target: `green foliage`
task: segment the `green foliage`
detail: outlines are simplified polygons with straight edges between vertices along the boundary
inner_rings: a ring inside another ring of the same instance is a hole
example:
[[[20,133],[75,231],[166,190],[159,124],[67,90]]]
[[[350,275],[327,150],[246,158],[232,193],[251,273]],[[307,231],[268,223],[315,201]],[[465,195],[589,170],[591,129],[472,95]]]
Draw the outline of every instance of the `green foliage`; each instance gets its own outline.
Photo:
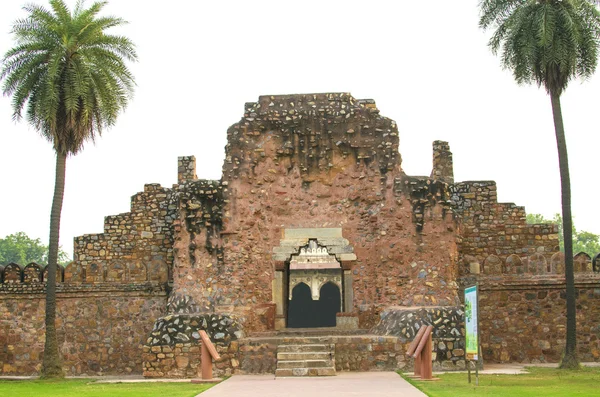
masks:
[[[28,122],[44,137],[52,143],[58,154],[75,154],[82,149],[85,142],[94,139],[101,134],[103,127],[113,125],[119,112],[125,107],[133,91],[134,81],[133,77],[125,64],[125,60],[133,61],[137,59],[133,43],[128,38],[105,33],[107,29],[125,24],[123,19],[112,17],[97,17],[106,2],[95,2],[88,9],[83,9],[83,1],[78,1],[72,13],[62,0],[50,0],[51,12],[38,4],[30,4],[23,7],[30,15],[14,22],[12,32],[15,36],[16,46],[5,53],[0,74],[0,80],[4,80],[2,93],[12,96],[13,118],[19,120],[25,107]]]
[[[431,397],[479,396],[498,397],[581,397],[598,396],[598,382],[600,382],[600,368],[583,368],[579,370],[561,370],[554,368],[548,368],[530,367],[527,374],[511,375],[479,374],[479,386],[475,386],[475,377],[472,372],[472,383],[468,384],[467,373],[447,373],[435,375],[441,379],[436,382],[421,382],[417,380],[406,379]]]
[[[572,235],[573,233],[573,250],[574,254],[585,252],[592,258],[600,252],[600,236],[587,231],[577,231],[573,222]],[[552,220],[546,219],[540,214],[527,214],[526,220],[528,224],[552,223],[557,225],[559,230],[559,238],[560,248],[564,253],[564,237],[562,229],[563,225],[561,214],[556,214]]]
[[[15,397],[52,397],[56,396],[67,397],[135,397],[139,396],[150,397],[193,397],[215,385],[213,384],[169,383],[146,382],[142,383],[117,383],[111,384],[97,383],[88,379],[78,379],[76,380],[48,381],[33,381],[29,380],[23,381],[8,381],[0,380],[0,395]]]
[[[41,242],[40,239],[31,239],[28,235],[23,232],[19,232],[9,235],[0,240],[0,264],[5,264],[13,262],[23,265],[33,262],[42,265],[47,263],[48,247]],[[59,250],[59,262],[63,265],[67,264],[70,260],[68,256],[63,250]]]
[[[484,29],[493,28],[495,30],[489,42],[489,46],[494,54],[500,53],[503,67],[512,70],[515,79],[519,84],[528,83],[536,83],[540,86],[544,86],[548,93],[561,94],[567,86],[570,80],[576,77],[589,78],[594,72],[596,67],[600,42],[600,13],[596,7],[596,0],[481,0],[480,5],[481,11],[480,26]]]
[[[527,214],[526,217],[526,222],[529,224],[539,224],[550,223],[554,223],[553,221],[545,219],[543,215],[539,214]]]

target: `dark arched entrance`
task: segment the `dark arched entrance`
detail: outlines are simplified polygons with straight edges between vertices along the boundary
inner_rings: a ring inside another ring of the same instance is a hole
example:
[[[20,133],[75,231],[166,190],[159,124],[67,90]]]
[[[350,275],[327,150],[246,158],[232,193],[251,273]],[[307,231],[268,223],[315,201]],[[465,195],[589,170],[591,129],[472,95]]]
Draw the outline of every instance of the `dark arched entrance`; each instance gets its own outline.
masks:
[[[292,291],[292,298],[289,303],[288,312],[288,328],[301,328],[316,327],[316,320],[312,314],[313,308],[313,302],[310,288],[304,283],[300,283],[294,287]]]
[[[318,302],[318,308],[315,312],[319,318],[320,327],[336,327],[336,313],[340,312],[341,305],[340,290],[338,286],[330,282],[323,284],[320,290],[320,298]]]
[[[292,298],[289,303],[288,310],[288,318],[287,327],[292,328],[336,327],[336,313],[340,311],[341,303],[340,290],[338,286],[333,283],[328,282],[321,287],[319,300],[313,300],[310,288],[304,283],[300,283],[293,288],[292,293]]]

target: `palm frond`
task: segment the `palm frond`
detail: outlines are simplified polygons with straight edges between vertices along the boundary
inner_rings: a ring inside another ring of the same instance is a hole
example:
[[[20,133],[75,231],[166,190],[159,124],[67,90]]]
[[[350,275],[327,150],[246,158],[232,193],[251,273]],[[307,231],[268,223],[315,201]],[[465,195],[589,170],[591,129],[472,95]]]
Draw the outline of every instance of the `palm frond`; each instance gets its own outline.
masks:
[[[488,44],[494,54],[500,53],[502,67],[512,70],[515,79],[519,84],[534,83],[544,87],[549,92],[562,93],[572,79],[578,77],[587,78],[594,72],[597,66],[598,48],[600,44],[600,14],[597,7],[598,1],[590,0],[484,0],[480,2],[481,15],[480,26],[484,29],[495,28]]]
[[[50,0],[50,10],[36,4],[28,4],[24,8],[28,15],[15,21],[12,28],[17,45],[6,52],[1,60],[0,78],[4,95],[12,95],[13,118],[19,120],[26,109],[27,121],[35,127],[41,135],[52,142],[56,151],[65,154],[73,154],[81,150],[86,141],[92,141],[102,133],[103,128],[114,125],[118,115],[126,106],[132,95],[135,84],[134,78],[127,66],[126,61],[137,61],[137,56],[134,44],[126,37],[108,34],[107,30],[128,23],[122,19],[111,16],[98,16],[107,2],[99,1],[86,8],[83,0],[78,0],[72,13],[63,0]]]

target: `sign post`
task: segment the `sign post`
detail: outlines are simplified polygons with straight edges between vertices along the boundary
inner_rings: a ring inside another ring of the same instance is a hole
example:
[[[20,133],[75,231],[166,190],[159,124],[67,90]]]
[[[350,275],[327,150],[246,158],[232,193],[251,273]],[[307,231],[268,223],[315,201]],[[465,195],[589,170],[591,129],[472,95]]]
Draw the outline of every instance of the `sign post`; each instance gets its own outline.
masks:
[[[465,288],[465,295],[464,299],[465,311],[465,357],[468,370],[468,375],[469,383],[471,382],[470,365],[470,361],[475,361],[476,381],[477,386],[479,383],[478,372],[479,350],[478,307],[478,285],[469,287]]]

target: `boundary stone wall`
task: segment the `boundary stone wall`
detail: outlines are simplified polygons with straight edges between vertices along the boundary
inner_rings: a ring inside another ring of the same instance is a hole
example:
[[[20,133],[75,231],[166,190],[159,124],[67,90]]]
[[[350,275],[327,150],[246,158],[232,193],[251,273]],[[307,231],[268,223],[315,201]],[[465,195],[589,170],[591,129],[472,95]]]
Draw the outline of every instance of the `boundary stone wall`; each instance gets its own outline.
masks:
[[[151,330],[154,319],[163,315],[166,307],[167,294],[163,285],[149,283],[120,285],[109,284],[97,285],[57,285],[57,331],[60,351],[63,357],[63,366],[67,375],[97,375],[142,374],[142,344]],[[0,375],[38,375],[41,368],[44,340],[45,298],[45,284],[0,284]]]
[[[460,280],[463,285],[473,285],[477,280],[480,288],[480,305],[479,312],[482,353],[485,362],[505,363],[510,362],[531,363],[558,362],[564,350],[566,326],[566,298],[564,276],[556,275],[529,276],[517,275],[491,276],[481,275],[477,277],[467,277]],[[576,274],[575,283],[577,291],[577,343],[579,360],[594,362],[600,361],[600,274]]]

